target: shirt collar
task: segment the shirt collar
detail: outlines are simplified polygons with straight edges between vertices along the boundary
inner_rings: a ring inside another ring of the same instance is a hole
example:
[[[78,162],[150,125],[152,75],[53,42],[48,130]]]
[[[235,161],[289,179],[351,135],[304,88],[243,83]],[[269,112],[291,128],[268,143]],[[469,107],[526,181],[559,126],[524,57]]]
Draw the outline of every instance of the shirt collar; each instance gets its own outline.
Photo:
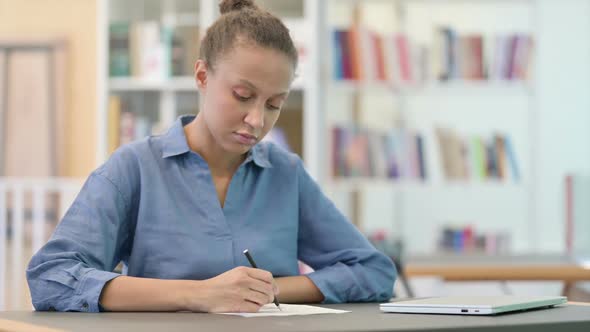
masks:
[[[186,136],[183,127],[195,119],[195,115],[183,115],[178,118],[173,125],[163,136],[163,141],[162,158],[167,158],[183,154],[189,152],[190,148],[188,145]],[[245,163],[252,161],[261,168],[271,168],[272,165],[269,160],[269,148],[268,144],[264,144],[258,143],[253,148],[248,151]]]
[[[180,116],[174,123],[172,127],[162,136],[163,142],[162,157],[166,158],[179,155],[186,153],[190,151],[184,131],[183,127],[194,119],[195,116]]]
[[[252,159],[257,166],[264,168],[272,168],[272,164],[270,163],[269,156],[269,144],[259,142],[259,143],[254,146],[248,153],[246,161],[251,161]]]

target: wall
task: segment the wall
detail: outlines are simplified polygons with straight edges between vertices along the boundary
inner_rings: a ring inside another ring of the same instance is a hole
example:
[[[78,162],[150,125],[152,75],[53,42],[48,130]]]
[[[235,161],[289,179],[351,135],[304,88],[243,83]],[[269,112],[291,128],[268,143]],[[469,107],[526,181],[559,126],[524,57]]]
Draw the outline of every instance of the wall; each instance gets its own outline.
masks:
[[[590,174],[590,93],[590,42],[587,37],[590,32],[590,2],[583,0],[570,0],[562,1],[542,0],[537,14],[540,32],[540,39],[538,43],[538,81],[537,89],[539,94],[538,117],[539,138],[537,167],[536,228],[536,249],[543,251],[559,251],[565,248],[564,176],[568,173]]]
[[[20,37],[29,38],[61,37],[67,39],[69,47],[67,71],[66,112],[65,120],[66,124],[65,143],[65,165],[64,176],[85,177],[96,165],[96,113],[97,97],[96,93],[97,59],[97,33],[96,0],[0,0],[0,39]]]

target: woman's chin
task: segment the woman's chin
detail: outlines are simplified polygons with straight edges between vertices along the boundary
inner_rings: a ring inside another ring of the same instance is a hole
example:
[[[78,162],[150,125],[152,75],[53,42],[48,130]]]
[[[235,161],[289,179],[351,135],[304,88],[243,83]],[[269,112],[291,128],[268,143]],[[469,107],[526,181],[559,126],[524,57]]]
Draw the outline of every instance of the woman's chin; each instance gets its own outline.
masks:
[[[235,144],[229,144],[227,145],[225,150],[230,153],[235,154],[243,154],[248,152],[253,146],[254,145],[249,145],[239,144],[233,143]]]

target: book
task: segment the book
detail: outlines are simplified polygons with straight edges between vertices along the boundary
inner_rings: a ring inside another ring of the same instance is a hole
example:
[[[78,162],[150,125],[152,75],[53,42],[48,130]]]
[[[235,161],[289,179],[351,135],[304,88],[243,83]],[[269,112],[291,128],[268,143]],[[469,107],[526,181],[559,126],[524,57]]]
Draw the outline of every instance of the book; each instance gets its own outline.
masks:
[[[410,47],[407,37],[403,34],[394,34],[394,39],[398,55],[397,57],[401,83],[402,82],[408,83],[412,81],[412,71]]]
[[[513,56],[512,66],[511,71],[514,78],[521,80],[527,80],[531,78],[532,73],[531,71],[533,59],[533,51],[534,45],[533,40],[530,36],[521,34],[516,36],[517,39]]]
[[[114,22],[109,24],[109,75],[112,77],[121,77],[119,76],[128,77],[131,73],[130,66],[129,33],[129,22]]]
[[[445,176],[449,179],[455,180],[460,179],[467,179],[469,172],[468,174],[466,159],[466,145],[455,131],[447,128],[437,127],[435,130],[436,136],[438,140],[442,166]]]
[[[166,44],[162,39],[161,29],[158,21],[133,22],[130,27],[129,43],[130,47],[131,72],[132,76],[150,80],[160,80],[169,77],[168,68]]]
[[[496,134],[493,138],[494,144],[494,148],[495,156],[497,164],[497,172],[498,178],[503,179],[507,178],[509,176],[508,171],[507,159],[505,147],[505,141],[503,135]]]
[[[121,114],[121,110],[122,106],[120,97],[115,95],[111,95],[108,102],[107,139],[107,150],[110,156],[119,146],[120,142],[120,136]]]
[[[513,145],[511,138],[508,136],[504,136],[504,148],[508,165],[509,163],[510,176],[513,181],[518,182],[521,176],[520,174],[519,165],[515,151]]]
[[[475,176],[476,175],[479,180],[483,180],[488,176],[487,169],[487,156],[485,152],[485,144],[483,138],[475,135],[472,139],[472,144],[471,149],[472,153],[471,156],[474,160],[473,161],[473,165],[474,165],[472,174]]]
[[[417,135],[415,136],[416,142],[416,152],[418,160],[419,174],[420,178],[424,180],[427,178],[426,164],[425,155],[425,145],[423,137],[421,135]]]
[[[342,34],[345,32],[342,30],[335,30],[332,32],[333,44],[333,57],[332,61],[333,65],[333,78],[336,80],[341,80],[345,79],[344,70],[344,57],[345,55],[344,50],[344,46],[342,40]]]

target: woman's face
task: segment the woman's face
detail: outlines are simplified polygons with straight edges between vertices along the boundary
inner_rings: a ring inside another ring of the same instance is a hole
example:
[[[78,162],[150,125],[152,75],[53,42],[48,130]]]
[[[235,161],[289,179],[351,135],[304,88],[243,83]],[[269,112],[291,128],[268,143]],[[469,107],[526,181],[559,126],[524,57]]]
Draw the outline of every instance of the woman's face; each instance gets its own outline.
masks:
[[[204,120],[217,144],[225,151],[240,154],[245,153],[264,137],[271,130],[278,118],[282,107],[288,95],[290,86],[294,76],[294,68],[288,57],[282,53],[272,49],[255,46],[241,46],[239,42],[234,49],[218,59],[212,72],[201,59],[196,66],[196,76],[202,100],[201,106]]]

